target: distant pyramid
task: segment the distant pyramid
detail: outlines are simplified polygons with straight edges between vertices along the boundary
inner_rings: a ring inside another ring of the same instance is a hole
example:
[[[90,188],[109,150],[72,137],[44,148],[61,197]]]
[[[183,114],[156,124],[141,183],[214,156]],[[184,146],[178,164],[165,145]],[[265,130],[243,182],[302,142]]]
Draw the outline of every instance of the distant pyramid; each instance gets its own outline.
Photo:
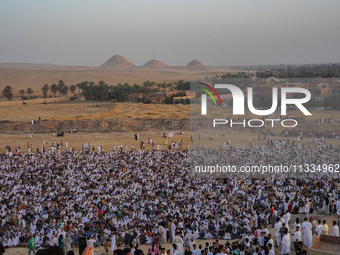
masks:
[[[136,66],[121,56],[119,55],[115,55],[109,59],[103,64],[99,67],[108,68],[125,68],[134,67]]]
[[[143,65],[143,67],[154,68],[159,68],[168,67],[167,65],[158,60],[154,59],[153,59],[149,61]]]
[[[193,60],[187,64],[187,67],[199,67],[200,68],[205,67],[201,62],[196,59],[194,60]]]

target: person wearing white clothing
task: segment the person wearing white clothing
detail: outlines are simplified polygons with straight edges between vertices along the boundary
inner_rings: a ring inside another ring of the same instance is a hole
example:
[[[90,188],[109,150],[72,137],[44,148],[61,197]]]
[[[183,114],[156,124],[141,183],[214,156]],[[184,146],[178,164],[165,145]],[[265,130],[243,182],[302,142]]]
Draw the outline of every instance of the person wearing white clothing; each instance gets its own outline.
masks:
[[[268,255],[275,255],[274,248],[272,248],[271,244],[268,244],[268,248],[269,252]]]
[[[339,228],[336,223],[336,221],[333,221],[333,235],[335,236],[339,236]]]
[[[335,204],[337,210],[337,214],[340,218],[340,200],[339,198]]]
[[[296,228],[293,239],[294,242],[295,252],[297,251],[298,246],[297,246],[299,241],[302,241],[301,233],[300,231],[300,227],[298,226],[296,226]]]
[[[280,228],[282,227],[281,221],[280,223],[279,218],[277,218],[276,221],[277,221],[274,226],[274,231],[275,231],[274,235],[277,241],[277,245],[280,245],[281,243],[281,236],[279,230],[280,232]]]
[[[305,218],[305,222],[302,225],[302,226],[304,233],[304,242],[306,247],[309,247],[312,243],[312,224],[308,222],[308,220],[309,219]]]
[[[282,255],[289,254],[291,253],[290,248],[290,236],[287,229],[285,229],[284,234],[285,234],[282,239],[282,246],[281,253]]]
[[[173,241],[175,237],[176,230],[176,226],[174,222],[172,222],[171,225],[171,233],[172,237],[171,241],[173,242]]]
[[[318,225],[316,227],[316,235],[319,235],[323,233],[324,229],[323,225],[321,224],[321,220],[318,220]]]
[[[114,252],[112,251],[116,250],[116,238],[114,234],[112,234],[111,241],[111,251]]]

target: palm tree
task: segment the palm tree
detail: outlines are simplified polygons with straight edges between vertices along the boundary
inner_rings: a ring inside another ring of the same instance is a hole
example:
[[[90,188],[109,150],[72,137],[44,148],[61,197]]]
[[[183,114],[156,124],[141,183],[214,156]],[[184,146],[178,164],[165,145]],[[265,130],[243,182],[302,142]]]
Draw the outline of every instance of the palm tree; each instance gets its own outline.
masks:
[[[26,91],[30,96],[30,98],[33,97],[31,96],[33,92],[34,92],[32,88],[27,88],[27,91]]]
[[[45,105],[46,103],[46,99],[48,94],[49,86],[50,85],[46,84],[40,89],[44,92],[43,93],[45,100]]]
[[[71,85],[70,88],[71,93],[73,93],[73,95],[76,89],[76,85]]]
[[[107,84],[103,81],[99,81],[98,84],[99,89],[100,93],[101,100],[104,100],[104,96],[105,98],[107,94],[108,96],[109,89]]]
[[[69,88],[67,85],[65,85],[62,87],[61,94],[66,96],[67,96],[67,95]]]
[[[162,83],[161,85],[163,89],[163,91],[164,91],[167,85],[166,83]]]
[[[58,87],[58,91],[62,96],[63,94],[63,93],[65,85],[64,81],[60,80],[58,82],[57,89]]]
[[[170,87],[170,91],[173,86],[173,84],[171,83],[169,83],[166,85],[169,89]]]
[[[54,95],[54,97],[56,97],[56,93],[58,90],[58,88],[56,84],[55,83],[51,85],[50,89],[51,91]]]
[[[78,93],[80,96],[81,83],[79,83],[76,85],[78,88]]]
[[[23,89],[19,91],[20,97],[21,95],[22,100],[24,100],[25,90],[24,91]]]
[[[148,80],[144,82],[143,82],[142,86],[147,90],[149,91],[152,85],[151,84],[149,80]]]
[[[161,90],[162,84],[158,83],[157,86],[159,89],[160,92]]]
[[[156,83],[152,81],[150,83],[150,87],[153,88],[155,87]]]

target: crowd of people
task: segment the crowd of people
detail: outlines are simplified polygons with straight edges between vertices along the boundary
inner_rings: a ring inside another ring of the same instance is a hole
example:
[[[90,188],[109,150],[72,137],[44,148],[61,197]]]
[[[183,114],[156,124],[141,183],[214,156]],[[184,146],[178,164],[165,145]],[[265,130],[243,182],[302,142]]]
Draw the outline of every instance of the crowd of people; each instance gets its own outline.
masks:
[[[340,145],[327,144],[324,138],[315,139],[313,143],[302,143],[302,141],[293,141],[288,138],[281,137],[275,139],[268,136],[261,145],[254,144],[249,136],[249,146],[241,145],[236,141],[227,140],[214,148],[205,148],[203,143],[197,143],[193,148],[191,155],[191,163],[197,166],[201,166],[205,165],[210,166],[218,166],[228,165],[233,166],[238,170],[243,166],[288,166],[290,171],[285,173],[285,177],[293,177],[297,175],[308,176],[338,176],[340,169]],[[212,178],[217,175],[221,177],[239,176],[239,172],[234,173],[230,172],[222,172],[215,171],[213,177],[208,171],[196,171],[195,174],[201,177],[207,172]],[[254,171],[253,175],[256,179],[260,171]]]
[[[188,150],[111,150],[106,152],[100,151],[83,150],[79,151],[72,150],[59,153],[39,151],[35,153],[25,153],[0,156],[0,241],[5,247],[30,246],[35,248],[54,246],[62,247],[66,253],[78,244],[78,237],[85,235],[93,247],[104,246],[108,250],[114,251],[122,247],[131,248],[133,253],[137,250],[139,245],[150,245],[157,248],[155,244],[169,242],[174,244],[170,255],[194,255],[218,253],[235,254],[266,254],[274,254],[275,247],[280,246],[281,254],[290,254],[290,250],[294,249],[301,254],[311,244],[313,234],[325,231],[325,226],[322,230],[311,216],[314,211],[323,211],[327,214],[336,213],[340,216],[340,205],[337,179],[273,178],[260,179],[240,178],[192,178],[190,166],[192,152]],[[255,163],[261,160],[279,162],[283,160],[313,160],[317,163],[330,158],[339,159],[339,152],[333,148],[321,146],[316,154],[305,146],[290,145],[290,152],[286,151],[281,142],[273,141],[272,147],[265,152],[255,145],[247,149],[236,147],[232,148],[229,142],[225,145],[230,163],[236,163],[242,160],[235,155],[240,155],[245,164]],[[226,240],[223,244],[210,244],[206,247],[194,247],[196,239],[211,239]],[[158,254],[153,248],[150,255],[165,254],[162,248]],[[291,222],[292,214],[297,214],[298,220]],[[269,228],[273,228],[274,234],[270,234]],[[340,220],[333,225],[339,226]],[[294,159],[293,155],[302,155]],[[294,235],[293,241],[289,235]]]

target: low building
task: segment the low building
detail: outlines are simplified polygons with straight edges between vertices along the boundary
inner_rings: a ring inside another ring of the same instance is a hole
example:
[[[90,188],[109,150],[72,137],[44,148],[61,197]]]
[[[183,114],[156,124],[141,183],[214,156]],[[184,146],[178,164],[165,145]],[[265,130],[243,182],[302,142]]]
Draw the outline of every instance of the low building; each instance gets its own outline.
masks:
[[[138,102],[138,99],[141,98],[142,98],[143,94],[144,93],[131,93],[133,94],[129,94],[128,99],[130,102]]]
[[[323,102],[326,97],[328,97],[332,96],[333,92],[328,83],[319,83],[321,84],[317,84],[307,89],[309,89],[311,93],[311,100],[316,101],[318,101]]]
[[[161,104],[165,102],[166,94],[162,93],[155,93],[151,94],[147,93],[144,94],[143,94],[142,98],[142,102],[148,102],[146,101],[150,100],[152,104],[153,103]]]

